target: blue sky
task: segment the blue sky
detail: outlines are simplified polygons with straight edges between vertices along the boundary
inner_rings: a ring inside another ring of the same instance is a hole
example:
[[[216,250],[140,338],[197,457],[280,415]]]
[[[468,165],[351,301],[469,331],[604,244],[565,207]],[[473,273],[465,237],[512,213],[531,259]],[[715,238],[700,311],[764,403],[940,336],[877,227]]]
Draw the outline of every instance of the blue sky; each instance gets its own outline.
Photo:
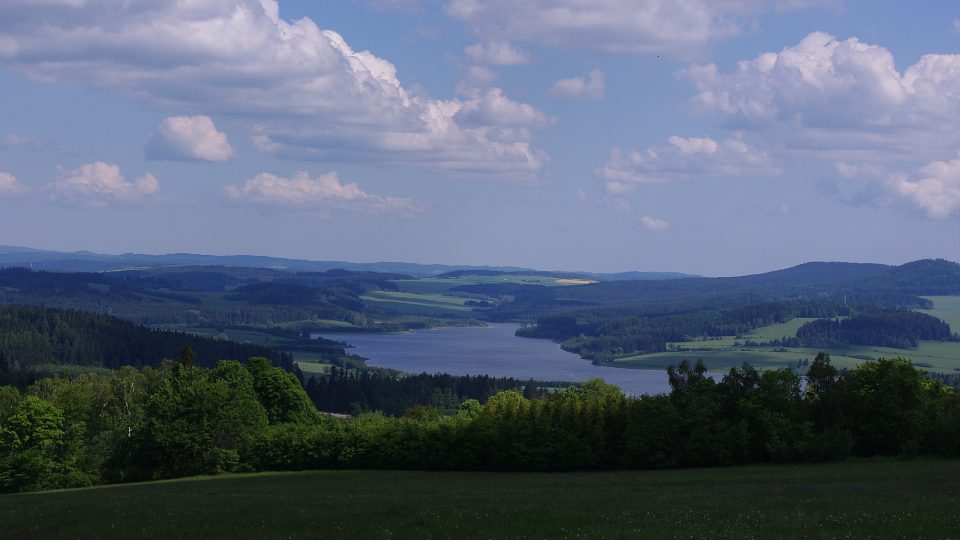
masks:
[[[109,252],[255,254],[301,258],[509,265],[594,271],[667,270],[716,275],[755,273],[817,259],[900,263],[929,256],[960,260],[960,6],[955,2],[800,0],[344,0],[330,1],[216,0],[127,2],[119,0],[6,0],[0,10],[0,243],[51,249]]]

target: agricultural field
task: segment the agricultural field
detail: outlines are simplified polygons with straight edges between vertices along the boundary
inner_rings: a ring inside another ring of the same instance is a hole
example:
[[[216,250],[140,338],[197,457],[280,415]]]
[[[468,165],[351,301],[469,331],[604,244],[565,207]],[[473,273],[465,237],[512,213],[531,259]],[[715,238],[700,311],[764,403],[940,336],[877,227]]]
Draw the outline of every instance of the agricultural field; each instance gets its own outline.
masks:
[[[561,278],[539,275],[465,275],[460,277],[450,278],[423,278],[415,280],[395,280],[401,291],[423,294],[443,294],[458,286],[474,284],[522,284],[552,286],[565,286],[591,284],[596,282],[590,280]]]
[[[927,310],[916,310],[939,318],[950,324],[953,333],[960,333],[960,296],[928,296],[924,297],[930,300],[934,303],[933,309]]]
[[[383,291],[374,291],[360,297],[363,301],[371,303],[376,306],[392,310],[401,313],[412,313],[444,316],[442,315],[461,314],[472,312],[473,308],[464,305],[467,299],[461,297],[447,296],[439,294],[422,294],[407,292]]]
[[[720,372],[747,362],[759,367],[776,368],[789,366],[803,359],[812,360],[821,349],[799,348],[794,347],[779,351],[769,347],[744,347],[745,340],[761,342],[794,335],[799,327],[814,319],[796,318],[786,323],[762,327],[740,337],[729,336],[671,343],[685,350],[634,356],[617,359],[613,365],[617,367],[644,369],[663,369],[684,359],[691,360],[702,359],[710,371]],[[948,373],[960,370],[960,342],[922,341],[916,349],[901,349],[884,347],[854,346],[838,349],[827,349],[823,351],[829,353],[834,364],[840,367],[851,368],[869,359],[902,357],[912,360],[916,366],[932,371]],[[956,296],[928,297],[935,304],[932,310],[918,310],[946,321],[954,332],[960,331],[960,297]]]
[[[705,537],[760,538],[946,538],[960,536],[960,459],[902,460],[883,459],[812,465],[777,465],[688,470],[565,473],[489,473],[374,471],[334,471],[232,475],[43,493],[0,496],[0,520],[7,538],[95,537],[100,538],[466,538],[701,538]]]

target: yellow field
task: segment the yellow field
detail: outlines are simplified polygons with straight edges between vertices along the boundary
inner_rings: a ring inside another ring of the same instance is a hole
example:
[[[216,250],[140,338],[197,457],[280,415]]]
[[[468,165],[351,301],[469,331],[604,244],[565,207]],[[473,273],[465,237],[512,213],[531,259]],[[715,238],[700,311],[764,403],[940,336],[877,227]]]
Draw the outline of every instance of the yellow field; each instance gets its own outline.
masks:
[[[568,285],[583,285],[592,284],[598,282],[592,280],[574,279],[558,279],[554,282],[557,284]]]

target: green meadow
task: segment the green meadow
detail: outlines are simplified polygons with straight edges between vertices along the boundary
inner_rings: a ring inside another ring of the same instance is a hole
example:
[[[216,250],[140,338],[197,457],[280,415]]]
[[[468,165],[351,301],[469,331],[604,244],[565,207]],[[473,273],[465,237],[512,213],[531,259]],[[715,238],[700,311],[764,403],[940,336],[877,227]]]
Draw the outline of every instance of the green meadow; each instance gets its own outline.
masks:
[[[928,296],[924,297],[930,300],[934,303],[933,309],[925,310],[916,310],[939,318],[950,324],[952,332],[960,333],[960,296]]]
[[[234,475],[64,491],[0,496],[0,518],[6,538],[202,538],[671,538],[948,538],[960,536],[960,460],[896,460],[884,459],[813,465],[775,465],[689,470],[565,473],[488,473],[384,471],[333,471]]]
[[[785,323],[762,327],[742,336],[728,336],[671,343],[685,350],[632,356],[618,359],[612,364],[617,367],[647,369],[664,369],[685,359],[690,360],[702,359],[710,371],[723,371],[747,361],[757,367],[777,368],[786,367],[802,359],[812,360],[821,349],[789,347],[781,350],[769,347],[745,346],[745,341],[765,342],[787,336],[793,336],[802,325],[815,319],[805,318],[795,318]],[[840,349],[826,349],[835,365],[842,368],[851,368],[870,359],[903,357],[912,360],[915,365],[928,370],[948,373],[960,370],[960,342],[921,341],[916,348],[905,349],[867,346],[853,346]],[[918,310],[946,321],[954,332],[960,331],[960,296],[932,296],[927,298],[934,302],[934,308],[929,310]]]

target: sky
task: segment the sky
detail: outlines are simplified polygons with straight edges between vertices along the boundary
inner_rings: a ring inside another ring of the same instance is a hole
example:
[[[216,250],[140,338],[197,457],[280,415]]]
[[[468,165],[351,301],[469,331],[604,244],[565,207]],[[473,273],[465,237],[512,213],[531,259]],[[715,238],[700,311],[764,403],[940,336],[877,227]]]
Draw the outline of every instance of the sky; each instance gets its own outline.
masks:
[[[960,5],[956,1],[820,0],[6,0],[0,3],[0,244],[69,251],[270,255],[302,259],[496,265],[587,271],[678,271],[714,276],[758,273],[812,261],[901,263],[922,258],[960,259]]]

